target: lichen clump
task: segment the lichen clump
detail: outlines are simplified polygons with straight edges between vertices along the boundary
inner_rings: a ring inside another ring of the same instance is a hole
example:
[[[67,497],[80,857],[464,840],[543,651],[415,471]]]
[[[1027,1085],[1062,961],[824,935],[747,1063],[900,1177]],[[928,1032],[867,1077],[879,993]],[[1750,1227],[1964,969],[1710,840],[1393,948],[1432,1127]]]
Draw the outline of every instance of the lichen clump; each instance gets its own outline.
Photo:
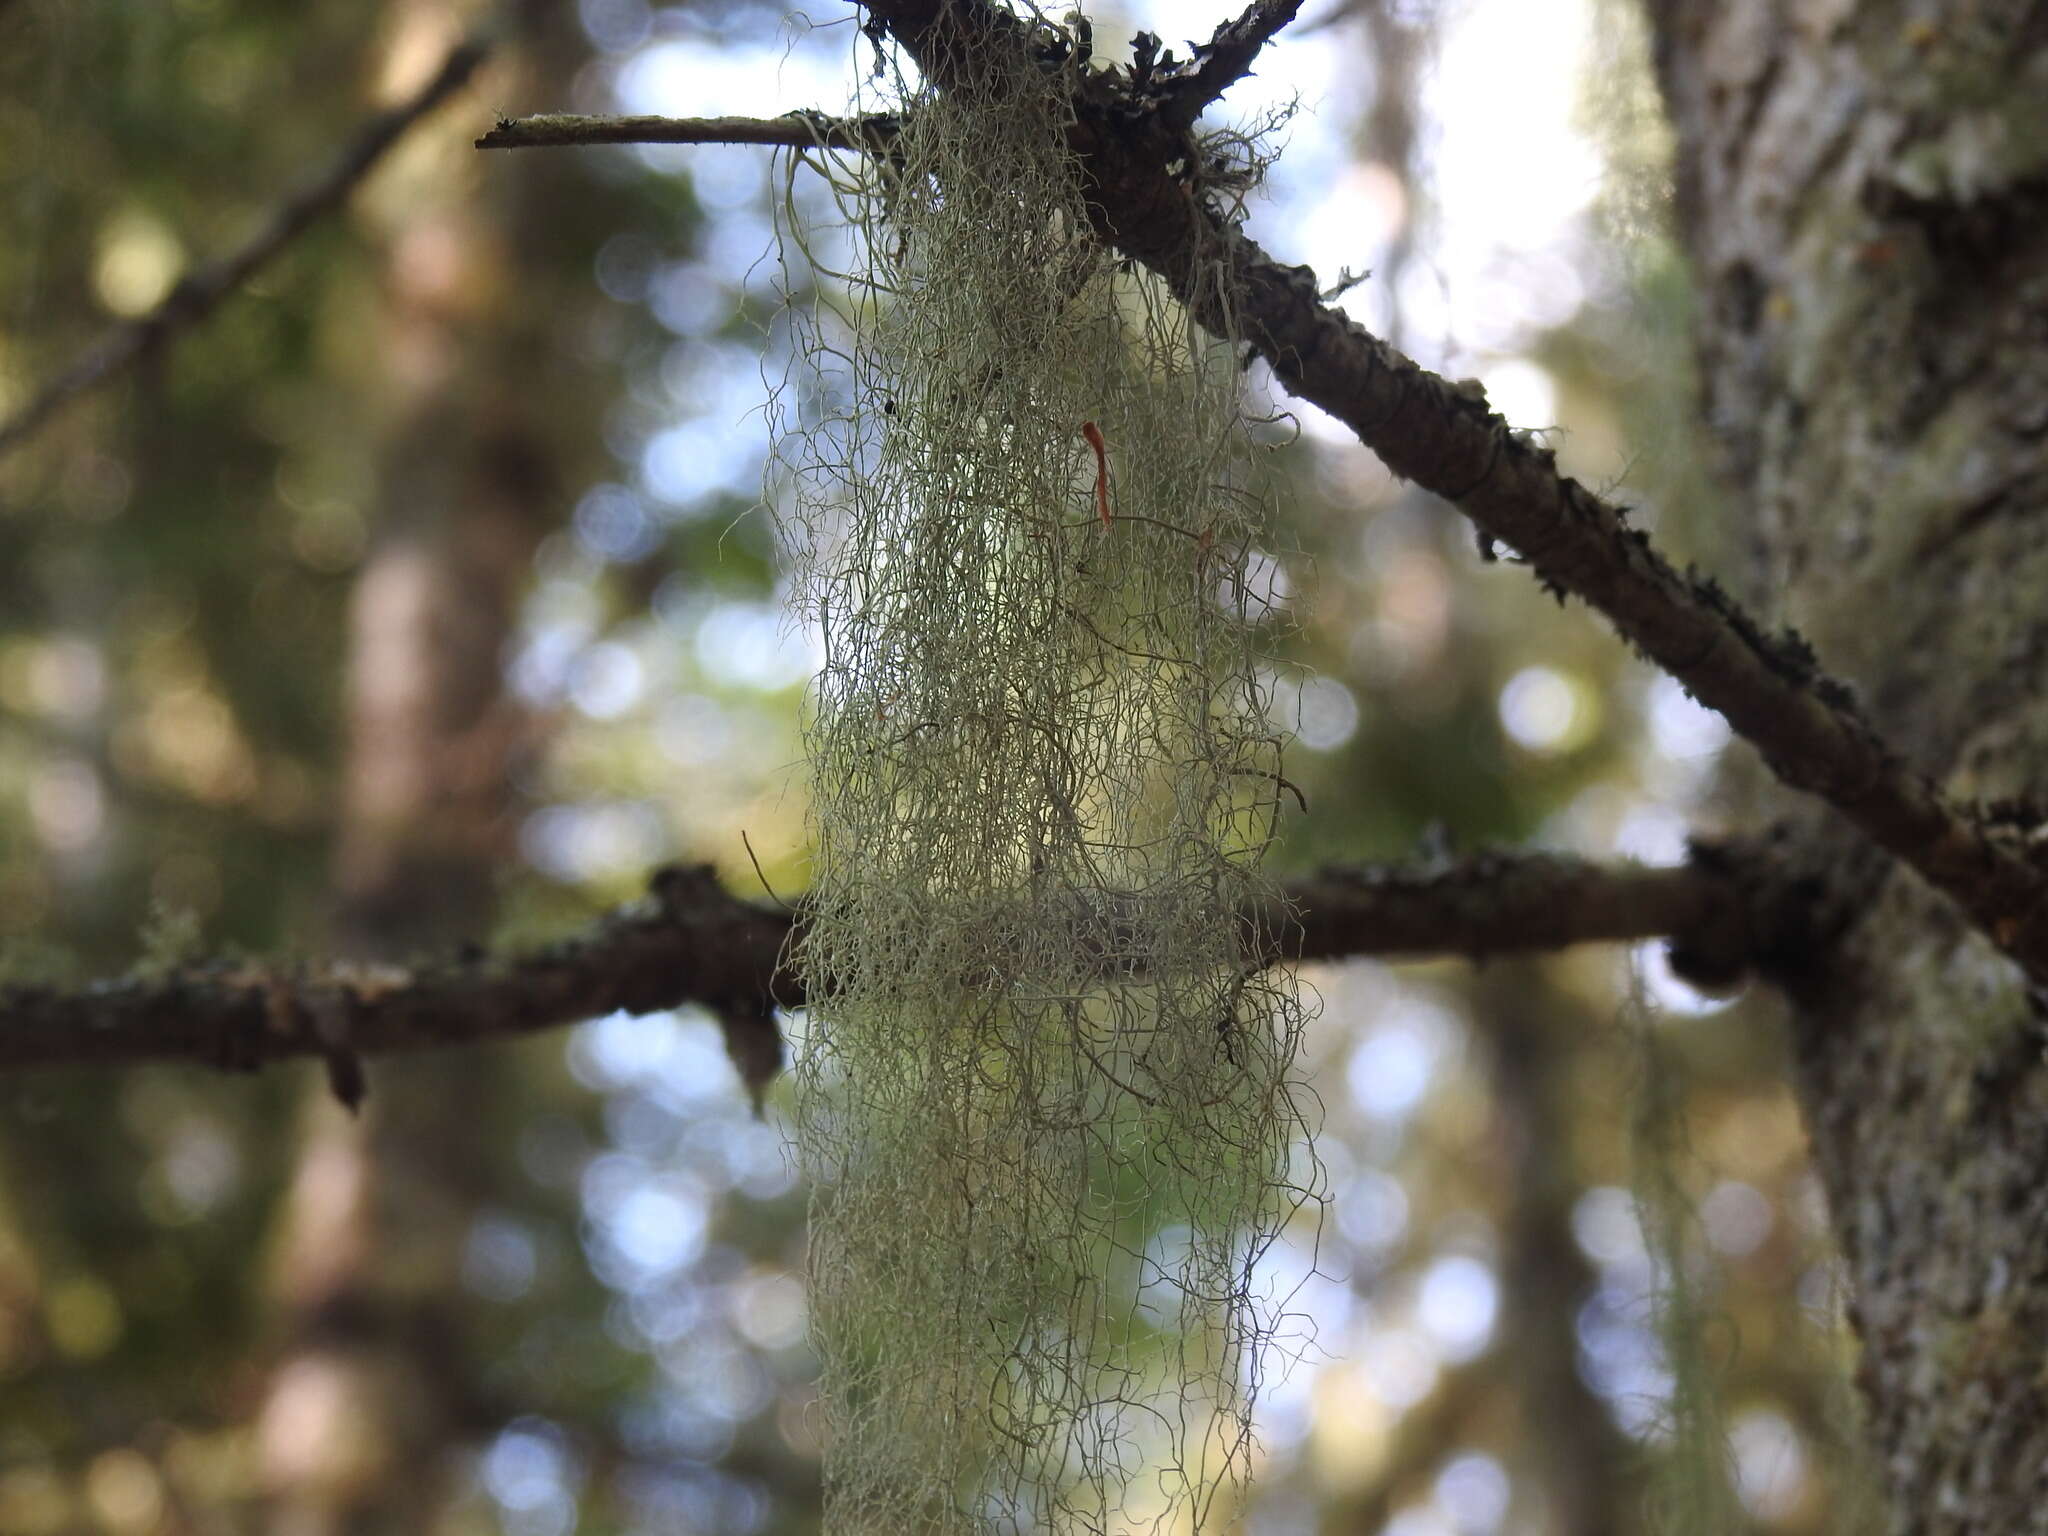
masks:
[[[1247,1470],[1252,1401],[1279,1299],[1262,1294],[1259,1259],[1298,1200],[1287,1162],[1304,1137],[1290,1078],[1303,1009],[1289,980],[1261,967],[1260,913],[1279,910],[1257,867],[1275,831],[1283,785],[1261,662],[1262,612],[1246,578],[1263,515],[1231,338],[1203,335],[1153,281],[1121,268],[1091,228],[1067,141],[1071,65],[1026,70],[982,96],[902,88],[891,155],[830,173],[855,239],[841,310],[822,305],[803,322],[807,415],[786,439],[805,606],[826,647],[807,723],[817,863],[801,960],[812,1005],[798,1065],[800,1154],[813,1181],[810,1325],[821,1358],[828,1528],[839,1534],[1218,1528]]]

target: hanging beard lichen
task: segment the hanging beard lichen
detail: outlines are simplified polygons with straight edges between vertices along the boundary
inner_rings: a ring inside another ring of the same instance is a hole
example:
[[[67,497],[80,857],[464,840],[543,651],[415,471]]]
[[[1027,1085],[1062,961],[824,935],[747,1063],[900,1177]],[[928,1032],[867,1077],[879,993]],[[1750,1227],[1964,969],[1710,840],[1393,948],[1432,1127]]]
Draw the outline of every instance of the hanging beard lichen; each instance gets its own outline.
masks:
[[[1260,1294],[1257,1261],[1299,1201],[1287,1164],[1306,1138],[1289,1087],[1302,1010],[1289,982],[1259,967],[1276,898],[1256,874],[1284,791],[1256,640],[1264,614],[1247,578],[1259,514],[1230,338],[1205,338],[1153,281],[1123,271],[1091,230],[1066,142],[1068,76],[1027,70],[983,97],[906,93],[891,158],[836,183],[859,245],[846,322],[816,318],[798,337],[828,403],[784,442],[796,489],[804,599],[826,646],[809,721],[817,866],[800,960],[812,1006],[798,1067],[799,1149],[813,1184],[809,1306],[821,1366],[827,1528],[836,1534],[1222,1529],[1248,1470],[1251,1401],[1282,1297]]]

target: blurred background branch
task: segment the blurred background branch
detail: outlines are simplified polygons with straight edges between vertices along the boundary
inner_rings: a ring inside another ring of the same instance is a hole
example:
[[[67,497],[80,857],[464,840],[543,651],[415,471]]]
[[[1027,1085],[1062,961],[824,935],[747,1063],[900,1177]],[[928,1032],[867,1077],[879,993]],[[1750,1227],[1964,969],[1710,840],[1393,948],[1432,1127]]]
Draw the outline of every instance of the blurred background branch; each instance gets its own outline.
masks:
[[[281,201],[254,234],[232,252],[188,274],[149,312],[111,328],[38,389],[27,402],[0,422],[0,456],[14,450],[76,398],[109,382],[187,329],[204,322],[213,310],[269,265],[312,225],[341,205],[393,146],[413,126],[461,90],[490,55],[498,28],[488,25],[454,46],[431,77],[410,99],[366,121],[326,170]]]

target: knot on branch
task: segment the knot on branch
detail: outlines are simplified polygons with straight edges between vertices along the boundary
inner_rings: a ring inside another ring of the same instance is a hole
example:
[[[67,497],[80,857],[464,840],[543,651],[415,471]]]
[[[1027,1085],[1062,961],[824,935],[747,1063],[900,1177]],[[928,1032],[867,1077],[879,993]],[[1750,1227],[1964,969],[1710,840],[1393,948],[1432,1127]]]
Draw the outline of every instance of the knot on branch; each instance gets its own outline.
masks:
[[[1708,996],[1727,996],[1741,989],[1756,967],[1758,943],[1749,898],[1756,884],[1753,850],[1734,843],[1693,840],[1687,845],[1691,867],[1712,877],[1720,898],[1703,903],[1695,920],[1669,938],[1666,955],[1673,974]]]
[[[727,1055],[748,1094],[757,1118],[762,1114],[766,1092],[786,1064],[784,1042],[776,1022],[772,975],[744,969],[720,987],[707,971],[700,982],[700,1003],[718,1021]],[[665,865],[650,876],[649,892],[664,919],[684,927],[701,929],[706,923],[721,924],[736,916],[751,919],[759,916],[727,895],[712,865]]]
[[[1840,937],[1859,905],[1802,852],[1798,833],[1790,824],[1778,823],[1757,834],[1723,839],[1692,839],[1688,845],[1690,868],[1706,877],[1717,894],[1685,928],[1673,934],[1667,954],[1673,973],[1709,995],[1727,995],[1754,974],[1798,997],[1814,978],[1826,974]]]

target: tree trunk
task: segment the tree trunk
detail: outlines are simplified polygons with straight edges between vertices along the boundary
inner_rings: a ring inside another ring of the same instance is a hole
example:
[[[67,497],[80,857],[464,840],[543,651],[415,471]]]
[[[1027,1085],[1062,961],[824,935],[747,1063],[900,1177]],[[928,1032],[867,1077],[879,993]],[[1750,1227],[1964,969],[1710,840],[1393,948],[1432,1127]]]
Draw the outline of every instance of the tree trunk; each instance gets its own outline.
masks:
[[[1535,1529],[1578,1536],[1620,1536],[1641,1496],[1630,1447],[1580,1372],[1577,1318],[1595,1287],[1596,1273],[1572,1237],[1572,1207],[1581,1187],[1572,1163],[1574,1035],[1583,1035],[1584,1018],[1558,996],[1538,964],[1512,961],[1493,965],[1477,979],[1472,1018],[1487,1040],[1500,1137],[1498,1177],[1508,1192],[1502,1256],[1503,1290],[1512,1300],[1503,1317],[1500,1366],[1516,1393],[1526,1452],[1516,1482],[1534,1492]]]
[[[383,449],[375,535],[355,584],[348,645],[347,730],[333,877],[335,954],[351,960],[398,962],[490,935],[498,874],[512,859],[517,799],[510,780],[532,726],[504,691],[502,667],[536,546],[560,513],[560,474],[545,431],[517,385],[532,329],[513,308],[522,285],[489,268],[494,259],[519,270],[504,209],[478,212],[467,185],[455,180],[457,202],[429,206],[411,196],[376,224],[391,253],[379,342],[392,404]],[[503,1054],[427,1056],[378,1077],[359,1116],[344,1111],[315,1083],[271,1287],[281,1336],[259,1423],[268,1532],[286,1536],[425,1529],[451,1499],[455,1448],[490,1427],[462,1325],[464,1245],[476,1210],[493,1189],[491,1126],[507,1112],[518,1070]],[[437,0],[401,0],[390,8],[394,52],[457,27],[458,17]],[[458,122],[436,150],[451,159],[468,150]]]
[[[1880,731],[1960,797],[2021,797],[2048,762],[2048,715],[2040,700],[2048,633],[2048,55],[2048,4],[2025,0],[1931,7],[1899,0],[1652,0],[1658,71],[1678,134],[1679,221],[1698,285],[1701,404],[1730,495],[1728,557],[1761,608],[1807,635],[1831,669],[1853,681]],[[1829,815],[1776,798],[1765,809],[1790,823],[1790,847],[1826,881],[1841,928],[1827,952],[1788,956],[1800,1093],[1851,1278],[1872,1449],[1899,1533],[2048,1531],[2048,1385],[2038,1355],[2048,1328],[2048,1078],[2042,1062],[2041,1012],[2009,965],[1910,874],[1876,861]]]

